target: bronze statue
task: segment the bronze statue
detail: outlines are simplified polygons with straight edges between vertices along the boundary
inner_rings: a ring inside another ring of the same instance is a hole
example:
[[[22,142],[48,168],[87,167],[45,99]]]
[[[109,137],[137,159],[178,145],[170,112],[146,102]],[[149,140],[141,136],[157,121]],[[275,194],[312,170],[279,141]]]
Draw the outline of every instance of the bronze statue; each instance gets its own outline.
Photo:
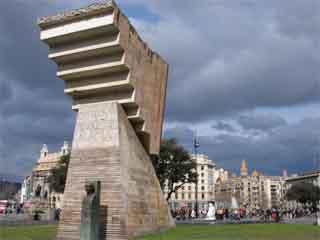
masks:
[[[100,182],[98,181],[93,181],[91,182],[87,182],[85,185],[86,196],[83,199],[82,203],[81,216],[80,239],[81,240],[98,240],[99,238],[99,227],[100,219],[99,221],[100,209]]]

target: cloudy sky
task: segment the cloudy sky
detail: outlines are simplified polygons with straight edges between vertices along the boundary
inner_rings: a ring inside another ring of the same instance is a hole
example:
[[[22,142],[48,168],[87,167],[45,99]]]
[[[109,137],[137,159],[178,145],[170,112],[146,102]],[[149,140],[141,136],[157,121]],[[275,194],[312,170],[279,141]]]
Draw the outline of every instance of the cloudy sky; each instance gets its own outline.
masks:
[[[247,159],[250,169],[256,168],[268,174],[280,174],[285,168],[291,172],[301,172],[315,168],[317,156],[320,152],[320,1],[316,0],[196,0],[117,0],[145,40],[169,62],[171,67],[167,98],[166,119],[164,133],[164,137],[175,137],[191,151],[193,133],[197,131],[201,146],[200,151],[205,153],[221,167],[237,172],[242,159]],[[42,144],[46,142],[51,150],[57,150],[64,140],[71,141],[74,124],[74,115],[71,110],[71,100],[63,94],[63,81],[56,79],[56,66],[47,59],[47,48],[39,39],[39,30],[36,24],[37,17],[53,14],[66,9],[77,8],[94,1],[89,0],[36,0],[1,0],[0,5],[1,12],[0,19],[0,174],[5,177],[22,176],[29,174],[37,158]]]

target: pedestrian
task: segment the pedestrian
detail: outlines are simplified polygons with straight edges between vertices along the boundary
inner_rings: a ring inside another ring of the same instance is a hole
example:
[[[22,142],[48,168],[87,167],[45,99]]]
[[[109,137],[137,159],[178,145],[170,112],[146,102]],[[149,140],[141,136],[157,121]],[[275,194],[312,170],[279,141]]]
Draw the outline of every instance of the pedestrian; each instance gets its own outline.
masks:
[[[56,209],[55,210],[54,215],[54,219],[55,221],[59,221],[60,219],[60,212],[61,212],[60,208]]]
[[[191,214],[191,218],[194,219],[196,218],[196,214],[194,209],[192,209]]]
[[[229,219],[229,210],[230,209],[226,208],[225,213],[225,219]]]

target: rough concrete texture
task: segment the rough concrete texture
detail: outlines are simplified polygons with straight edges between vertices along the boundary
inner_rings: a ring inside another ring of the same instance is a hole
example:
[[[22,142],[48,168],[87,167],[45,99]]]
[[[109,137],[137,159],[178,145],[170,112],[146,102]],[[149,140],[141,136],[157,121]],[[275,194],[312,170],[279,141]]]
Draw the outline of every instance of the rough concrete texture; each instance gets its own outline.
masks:
[[[77,119],[72,152],[65,193],[65,198],[58,234],[58,240],[79,240],[80,232],[80,221],[81,201],[85,194],[84,186],[86,179],[101,181],[101,239],[112,240],[127,240],[132,237],[169,228],[174,226],[167,203],[164,198],[157,178],[149,156],[138,139],[121,105],[117,103],[101,103],[94,106],[80,106]]]
[[[41,28],[41,39],[49,45],[50,49],[49,58],[55,61],[58,66],[58,77],[66,82],[65,93],[73,97],[73,109],[77,110],[80,105],[116,101],[122,105],[140,140],[149,153],[158,153],[161,139],[166,88],[168,73],[168,64],[156,53],[151,50],[141,39],[127,18],[113,1],[103,1],[81,9],[67,12],[50,17],[41,18],[38,23]]]

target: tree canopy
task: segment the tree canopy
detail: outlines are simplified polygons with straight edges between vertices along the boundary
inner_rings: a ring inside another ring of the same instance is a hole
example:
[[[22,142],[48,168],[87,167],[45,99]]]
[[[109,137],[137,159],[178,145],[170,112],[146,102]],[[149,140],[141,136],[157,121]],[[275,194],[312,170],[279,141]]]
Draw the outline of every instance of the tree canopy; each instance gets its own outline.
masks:
[[[162,189],[164,189],[166,185],[168,188],[167,202],[171,197],[171,195],[181,188],[184,184],[189,183],[196,183],[197,179],[196,167],[196,163],[191,159],[190,155],[186,149],[182,146],[177,143],[176,139],[170,139],[166,140],[163,140],[161,146],[159,155],[152,156],[152,161],[156,171]]]
[[[293,184],[291,188],[288,191],[286,195],[287,200],[294,201],[304,204],[308,203],[311,204],[311,203],[315,206],[320,199],[320,188],[311,183],[296,183],[298,184]]]
[[[57,167],[52,169],[51,172],[50,176],[48,180],[50,185],[50,189],[53,190],[58,193],[64,193],[65,185],[66,184],[67,172],[69,164],[70,158],[70,154],[66,155],[64,155],[60,157],[60,159],[59,163]]]

